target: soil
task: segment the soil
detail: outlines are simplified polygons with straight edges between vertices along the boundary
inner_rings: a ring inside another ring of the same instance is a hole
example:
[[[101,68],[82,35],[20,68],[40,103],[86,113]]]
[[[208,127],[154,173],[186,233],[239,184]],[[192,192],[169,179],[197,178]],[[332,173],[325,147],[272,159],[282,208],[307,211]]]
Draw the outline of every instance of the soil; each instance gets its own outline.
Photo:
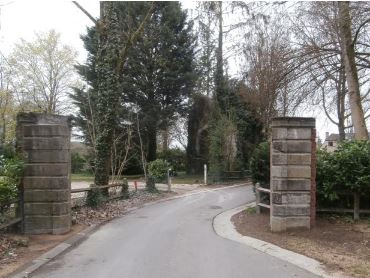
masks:
[[[3,278],[29,262],[30,262],[36,258],[72,236],[78,233],[86,227],[85,225],[73,225],[71,230],[69,233],[61,235],[33,235],[7,234],[0,234],[0,278]]]
[[[309,231],[305,230],[296,230],[284,233],[271,233],[269,225],[269,213],[256,214],[253,209],[248,209],[232,216],[232,220],[238,232],[243,235],[253,237],[268,242],[272,243],[281,247],[313,258],[325,264],[329,272],[343,272],[352,276],[361,278],[370,277],[370,220],[364,220],[354,223],[350,217],[334,215],[319,215],[316,221],[316,226]]]
[[[97,208],[90,208],[86,206],[72,209],[72,228],[69,233],[62,235],[25,235],[8,233],[0,234],[0,278],[4,278],[15,271],[21,268],[25,265],[62,242],[73,236],[81,231],[89,225],[101,223],[122,215],[126,213],[128,208],[137,207],[149,202],[177,195],[175,192],[164,192],[160,191],[155,193],[151,193],[144,190],[130,192],[130,198],[123,200],[114,200],[104,204]]]

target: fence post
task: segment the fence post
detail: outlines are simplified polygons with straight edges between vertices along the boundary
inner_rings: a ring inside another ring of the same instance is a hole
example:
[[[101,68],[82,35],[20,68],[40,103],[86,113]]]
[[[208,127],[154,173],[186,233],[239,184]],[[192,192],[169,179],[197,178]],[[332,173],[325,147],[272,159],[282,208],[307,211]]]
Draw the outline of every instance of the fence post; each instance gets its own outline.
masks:
[[[354,220],[356,220],[356,221],[360,219],[360,212],[359,214],[360,208],[360,197],[359,193],[355,192],[357,193],[352,194],[354,195]]]
[[[255,187],[256,199],[256,213],[259,214],[260,214],[260,205],[259,207],[260,199],[260,193],[259,189],[260,185],[259,183],[256,183]]]
[[[171,169],[169,169],[167,170],[167,174],[168,188],[168,192],[171,192],[171,178],[170,173]]]

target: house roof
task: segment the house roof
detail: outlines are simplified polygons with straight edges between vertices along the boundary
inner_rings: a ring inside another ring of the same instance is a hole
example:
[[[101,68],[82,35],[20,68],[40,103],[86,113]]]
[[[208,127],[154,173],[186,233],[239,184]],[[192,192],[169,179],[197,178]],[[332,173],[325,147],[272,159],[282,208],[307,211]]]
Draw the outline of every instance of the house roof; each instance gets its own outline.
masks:
[[[326,141],[339,141],[339,134],[337,134],[333,133],[329,135],[325,140]],[[345,133],[345,139],[348,140],[352,140],[354,137],[354,133]],[[368,132],[370,138],[370,131],[369,133]]]

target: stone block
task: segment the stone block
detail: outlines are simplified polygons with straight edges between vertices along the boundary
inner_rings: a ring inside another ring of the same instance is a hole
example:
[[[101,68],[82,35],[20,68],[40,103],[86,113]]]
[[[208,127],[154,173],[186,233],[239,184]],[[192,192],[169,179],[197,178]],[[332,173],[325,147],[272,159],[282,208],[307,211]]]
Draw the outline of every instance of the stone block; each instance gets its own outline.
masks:
[[[68,177],[32,177],[28,176],[23,178],[23,185],[24,189],[69,189],[70,187],[70,181]]]
[[[274,191],[307,191],[311,190],[311,181],[308,179],[273,179],[272,182],[271,189]]]
[[[305,127],[314,128],[315,126],[315,118],[297,117],[277,117],[272,119],[272,125],[271,123],[272,128],[279,127]]]
[[[52,216],[65,215],[70,213],[71,211],[71,206],[69,202],[64,202],[62,203],[25,203],[24,206],[25,215],[39,215]]]
[[[29,190],[25,189],[24,192],[24,201],[25,203],[30,202],[68,202],[70,199],[70,192],[67,190]]]
[[[68,215],[56,216],[24,216],[24,229],[26,234],[47,234],[45,233],[54,234],[60,234],[65,233],[69,231],[71,227],[71,218],[69,214]]]
[[[282,217],[272,216],[270,220],[271,231],[274,232],[284,232],[288,230],[299,229],[310,229],[310,217]]]
[[[271,169],[271,174],[272,178],[276,178],[274,177],[281,178],[310,178],[311,176],[311,167],[309,166],[297,166],[299,165],[291,166],[284,165],[282,166],[272,166]]]
[[[272,203],[277,204],[310,204],[311,195],[310,192],[273,192],[272,195]]]
[[[272,156],[272,164],[275,165],[310,165],[311,163],[311,154],[298,154],[280,153],[273,153]]]
[[[28,150],[69,150],[70,148],[70,140],[62,137],[41,138],[27,137],[29,138],[24,138],[20,141],[22,149],[27,151]]]
[[[51,164],[25,164],[24,171],[24,175],[27,176],[68,176],[69,172],[69,167],[70,167],[68,163],[55,163]]]
[[[50,216],[29,216],[25,215],[24,218],[24,224],[23,222],[25,233],[30,234],[34,234],[51,233],[52,229],[52,217]]]
[[[277,127],[272,129],[272,139],[275,140],[310,140],[312,135],[312,131],[311,128],[291,128]]]
[[[290,216],[308,216],[309,218],[310,212],[310,206],[309,204],[305,205],[285,204],[287,205],[272,204],[272,211],[271,211],[273,216],[287,217]]]
[[[70,116],[64,116],[52,114],[39,113],[33,112],[22,112],[17,114],[17,122],[22,126],[35,124],[44,125],[61,125],[70,127],[71,125],[72,117]]]
[[[312,145],[311,141],[307,140],[306,141],[300,140],[302,141],[297,141],[293,140],[295,141],[273,141],[272,144],[272,153],[311,153],[311,149]]]
[[[70,160],[70,152],[67,150],[29,150],[28,152],[24,152],[24,157],[26,161],[26,162],[33,163],[68,163]]]
[[[64,125],[50,125],[46,124],[42,125],[34,124],[30,124],[32,125],[24,125],[23,128],[23,136],[26,137],[53,137],[57,136],[64,137],[69,137],[70,135],[70,130],[68,126]]]

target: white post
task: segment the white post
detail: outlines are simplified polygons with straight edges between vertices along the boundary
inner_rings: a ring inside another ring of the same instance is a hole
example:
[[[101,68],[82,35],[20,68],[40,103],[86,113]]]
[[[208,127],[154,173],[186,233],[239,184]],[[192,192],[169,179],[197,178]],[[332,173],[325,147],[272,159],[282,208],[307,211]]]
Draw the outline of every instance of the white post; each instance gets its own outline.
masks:
[[[204,185],[207,185],[207,166],[208,165],[204,164]]]
[[[171,178],[170,173],[171,169],[168,169],[167,173],[168,183],[168,192],[171,192]]]

